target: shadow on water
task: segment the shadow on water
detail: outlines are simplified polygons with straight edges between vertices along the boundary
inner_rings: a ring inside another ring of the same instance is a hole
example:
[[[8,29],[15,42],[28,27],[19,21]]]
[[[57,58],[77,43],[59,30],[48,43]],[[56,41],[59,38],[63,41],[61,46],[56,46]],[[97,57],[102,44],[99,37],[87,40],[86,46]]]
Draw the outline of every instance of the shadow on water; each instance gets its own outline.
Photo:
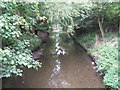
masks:
[[[41,56],[39,60],[42,62],[42,66],[38,71],[33,69],[25,69],[25,71],[22,77],[12,77],[8,79],[3,79],[3,87],[6,88],[45,88],[103,88],[104,86],[101,78],[97,76],[95,71],[92,67],[91,61],[89,56],[85,53],[83,49],[81,48],[71,40],[67,40],[67,42],[56,38],[59,37],[56,34],[56,37],[51,37],[51,38],[47,44],[43,46],[43,52],[44,50],[43,56]]]

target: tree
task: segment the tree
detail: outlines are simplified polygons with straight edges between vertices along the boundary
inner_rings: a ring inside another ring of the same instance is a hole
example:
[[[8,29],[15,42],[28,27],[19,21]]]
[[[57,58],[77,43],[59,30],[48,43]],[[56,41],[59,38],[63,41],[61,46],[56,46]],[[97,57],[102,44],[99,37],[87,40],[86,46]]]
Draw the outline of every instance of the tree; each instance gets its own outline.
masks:
[[[70,27],[73,28],[74,26],[74,22],[73,18],[78,16],[79,14],[78,10],[74,8],[73,3],[61,2],[46,2],[44,10],[44,16],[45,14],[47,18],[48,16],[48,20],[52,25],[56,24],[54,25],[60,24],[62,26],[63,30],[67,32],[68,31],[69,32],[73,32],[69,30],[71,30]]]
[[[104,38],[105,35],[105,30],[107,30],[109,26],[110,27],[109,29],[113,27],[111,27],[111,24],[114,24],[116,26],[116,24],[118,25],[118,20],[119,20],[119,13],[118,12],[119,12],[119,3],[118,2],[102,2],[102,3],[99,3],[97,2],[97,3],[93,3],[93,6],[91,7],[92,16],[96,18],[101,32],[102,38]],[[116,24],[114,24],[115,22]]]

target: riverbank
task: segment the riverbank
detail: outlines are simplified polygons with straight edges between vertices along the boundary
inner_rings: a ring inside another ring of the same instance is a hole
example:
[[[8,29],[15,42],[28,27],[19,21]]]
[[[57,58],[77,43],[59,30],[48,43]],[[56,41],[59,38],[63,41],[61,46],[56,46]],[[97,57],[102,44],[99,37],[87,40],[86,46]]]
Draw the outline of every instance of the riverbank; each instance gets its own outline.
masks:
[[[84,34],[78,37],[77,38],[77,42],[84,46],[87,50],[90,55],[91,53],[91,55],[94,59],[97,65],[96,67],[95,67],[98,72],[101,72],[101,74],[103,77],[103,81],[107,87],[108,86],[109,86],[113,88],[118,88],[118,38],[119,40],[118,35],[118,33],[114,32],[110,32],[105,34],[105,38],[103,39],[99,38],[100,36],[101,35],[97,32],[89,32],[91,33]]]

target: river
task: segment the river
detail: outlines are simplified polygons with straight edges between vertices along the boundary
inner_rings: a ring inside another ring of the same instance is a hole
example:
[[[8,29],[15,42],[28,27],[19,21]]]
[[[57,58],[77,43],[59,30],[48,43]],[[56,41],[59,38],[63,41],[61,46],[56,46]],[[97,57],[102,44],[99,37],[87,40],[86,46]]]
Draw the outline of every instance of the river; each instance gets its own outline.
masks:
[[[98,76],[92,66],[92,62],[91,59],[85,51],[78,45],[73,42],[74,41],[69,38],[65,40],[63,36],[60,36],[60,33],[57,33],[57,31],[52,33],[55,35],[51,35],[51,37],[47,44],[46,44],[42,47],[43,53],[43,54],[39,59],[40,62],[42,62],[42,67],[37,70],[33,69],[29,69],[25,68],[24,71],[23,75],[22,77],[18,77],[4,78],[3,81],[3,88],[103,88],[104,86],[103,81],[102,83],[102,78]],[[61,37],[63,38],[60,38]]]

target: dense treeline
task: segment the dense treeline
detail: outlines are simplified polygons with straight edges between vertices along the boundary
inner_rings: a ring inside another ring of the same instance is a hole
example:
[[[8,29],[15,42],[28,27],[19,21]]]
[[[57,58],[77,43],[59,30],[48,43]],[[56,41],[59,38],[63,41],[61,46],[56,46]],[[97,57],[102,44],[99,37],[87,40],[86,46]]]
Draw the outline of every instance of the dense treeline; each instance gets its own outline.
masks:
[[[23,67],[34,68],[38,69],[38,67],[41,67],[41,63],[36,60],[35,61],[32,57],[32,51],[37,47],[39,47],[41,42],[42,38],[39,38],[39,33],[43,32],[46,33],[50,33],[52,30],[52,26],[55,25],[59,24],[62,28],[62,32],[76,36],[76,39],[82,43],[80,44],[89,44],[88,46],[92,45],[97,42],[102,41],[111,35],[110,32],[115,33],[120,32],[119,13],[120,6],[120,2],[108,2],[110,3],[105,2],[101,3],[95,2],[77,3],[73,2],[70,3],[66,2],[15,2],[0,2],[0,7],[2,11],[2,15],[0,15],[0,34],[2,38],[2,47],[0,50],[0,54],[2,57],[0,60],[1,63],[2,61],[2,73],[1,77],[9,77],[13,75],[20,76],[22,76],[23,68],[22,70]],[[98,67],[99,72],[101,70],[106,75],[104,79],[105,84],[115,88],[118,87],[117,71],[117,67],[118,68],[116,63],[118,59],[116,59],[117,43],[104,50],[106,52],[102,55],[104,56],[100,55],[104,52],[99,53],[97,49],[93,48],[95,52],[101,56],[102,56],[102,60],[100,57]],[[107,58],[105,53],[107,53],[108,48],[112,48],[111,53]],[[106,60],[110,61],[108,66],[102,62],[107,62]],[[116,67],[111,69],[111,68],[114,63]],[[87,40],[91,38],[89,37],[94,37],[88,42]],[[114,58],[109,57],[112,53],[113,57]],[[109,79],[114,78],[113,82]],[[93,31],[94,35],[90,33]],[[107,47],[105,44],[103,48]],[[106,44],[107,40],[105,43]],[[114,62],[111,61],[113,60]],[[112,76],[109,75],[111,74]]]

